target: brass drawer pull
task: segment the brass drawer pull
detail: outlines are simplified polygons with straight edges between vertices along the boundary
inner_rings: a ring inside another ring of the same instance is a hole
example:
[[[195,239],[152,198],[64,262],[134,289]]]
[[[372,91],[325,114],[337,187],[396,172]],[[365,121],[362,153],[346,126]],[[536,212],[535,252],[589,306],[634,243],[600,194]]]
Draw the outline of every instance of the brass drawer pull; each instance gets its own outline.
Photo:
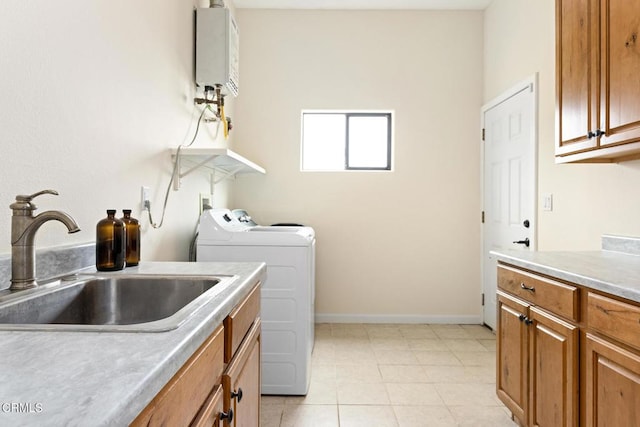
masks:
[[[535,287],[531,286],[531,287],[526,286],[524,282],[521,282],[520,287],[521,289],[526,290],[531,292],[535,292]]]

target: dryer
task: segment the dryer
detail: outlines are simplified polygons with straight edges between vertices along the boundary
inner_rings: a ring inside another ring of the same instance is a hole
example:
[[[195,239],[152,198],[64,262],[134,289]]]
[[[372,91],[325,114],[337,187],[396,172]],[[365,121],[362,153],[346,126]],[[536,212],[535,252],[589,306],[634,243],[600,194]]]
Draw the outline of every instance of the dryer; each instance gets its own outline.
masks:
[[[241,221],[230,209],[211,209],[203,212],[200,219],[196,259],[200,261],[261,261],[267,264],[267,278],[262,284],[261,309],[262,329],[261,372],[262,381],[261,393],[271,395],[305,395],[308,391],[311,372],[311,356],[314,340],[315,264],[315,233],[312,227],[296,226],[260,226],[251,221]]]

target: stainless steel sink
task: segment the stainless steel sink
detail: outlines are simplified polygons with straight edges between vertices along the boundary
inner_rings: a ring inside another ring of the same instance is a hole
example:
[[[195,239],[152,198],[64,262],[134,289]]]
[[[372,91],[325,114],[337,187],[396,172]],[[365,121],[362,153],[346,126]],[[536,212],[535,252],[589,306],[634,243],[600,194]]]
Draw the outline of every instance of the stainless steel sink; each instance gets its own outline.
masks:
[[[174,329],[192,315],[216,294],[225,285],[234,280],[236,276],[165,276],[118,275],[101,277],[97,276],[79,277],[69,280],[62,279],[45,285],[33,290],[14,293],[0,301],[0,330],[46,330],[81,331],[159,332]]]

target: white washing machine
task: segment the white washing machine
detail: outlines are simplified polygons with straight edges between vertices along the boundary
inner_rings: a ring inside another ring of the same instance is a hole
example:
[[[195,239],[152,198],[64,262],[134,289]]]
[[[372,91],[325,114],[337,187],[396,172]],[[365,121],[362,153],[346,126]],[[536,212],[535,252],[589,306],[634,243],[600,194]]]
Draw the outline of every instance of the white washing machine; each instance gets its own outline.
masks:
[[[247,215],[240,221],[234,213],[227,209],[211,209],[203,212],[200,219],[196,261],[261,261],[267,264],[267,279],[262,285],[261,308],[262,330],[261,373],[262,379],[261,394],[282,395],[304,395],[308,393],[311,371],[311,357],[314,341],[315,259],[315,233],[312,227],[296,226],[256,226]]]

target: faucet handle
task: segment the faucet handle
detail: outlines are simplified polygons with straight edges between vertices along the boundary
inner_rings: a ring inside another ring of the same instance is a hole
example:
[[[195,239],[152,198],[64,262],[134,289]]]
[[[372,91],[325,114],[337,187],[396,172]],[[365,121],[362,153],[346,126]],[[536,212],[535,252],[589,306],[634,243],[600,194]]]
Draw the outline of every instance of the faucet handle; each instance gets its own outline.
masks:
[[[58,192],[54,190],[42,190],[42,191],[35,193],[31,195],[16,195],[16,201],[10,205],[10,209],[14,210],[14,215],[24,215],[31,212],[36,209],[36,205],[31,203],[32,199],[38,196],[43,194],[47,194],[58,195]]]
[[[34,198],[43,194],[49,194],[56,195],[60,194],[57,191],[53,190],[43,190],[38,192],[31,195],[17,195],[16,197],[16,201],[19,202],[29,202]]]

